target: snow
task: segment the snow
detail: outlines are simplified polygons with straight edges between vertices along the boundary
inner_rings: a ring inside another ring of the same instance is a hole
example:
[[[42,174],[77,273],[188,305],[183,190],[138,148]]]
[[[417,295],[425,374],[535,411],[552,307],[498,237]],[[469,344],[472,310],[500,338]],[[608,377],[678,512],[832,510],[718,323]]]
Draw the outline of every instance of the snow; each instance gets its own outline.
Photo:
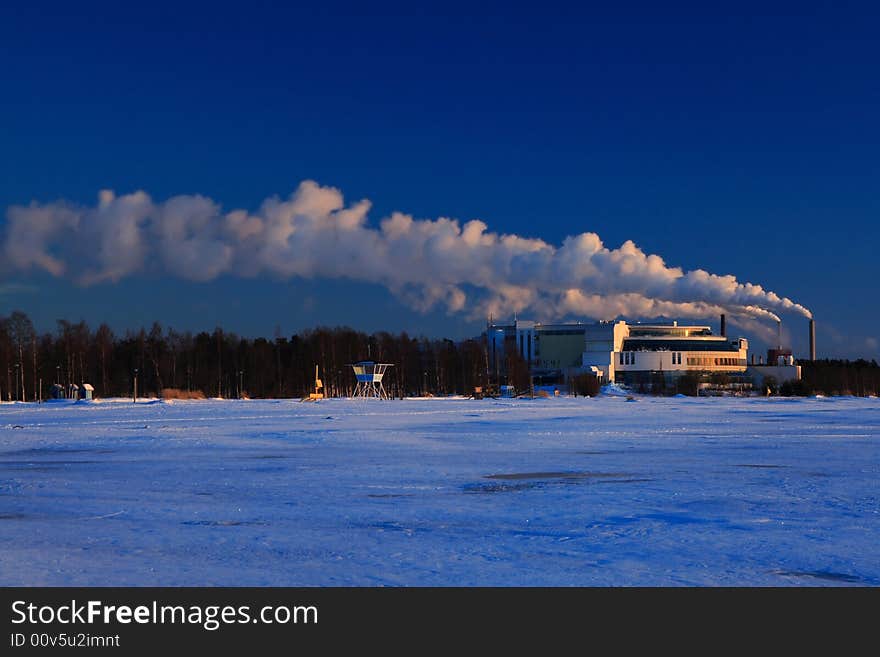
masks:
[[[640,398],[637,404],[606,395],[595,397],[500,400],[416,399],[404,401],[246,401],[104,402],[0,405],[0,585],[880,585],[880,402],[872,398]]]

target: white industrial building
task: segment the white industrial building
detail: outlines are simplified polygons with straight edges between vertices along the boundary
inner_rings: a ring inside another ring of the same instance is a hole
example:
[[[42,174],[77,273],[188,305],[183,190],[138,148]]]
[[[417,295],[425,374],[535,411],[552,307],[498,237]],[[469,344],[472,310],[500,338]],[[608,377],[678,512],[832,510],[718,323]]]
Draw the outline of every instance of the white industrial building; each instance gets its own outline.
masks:
[[[734,376],[744,376],[748,362],[748,340],[744,338],[729,338],[723,335],[713,335],[710,326],[691,325],[631,324],[620,321],[587,331],[586,348],[583,354],[583,367],[594,366],[601,370],[607,380],[625,383],[638,383],[655,374],[662,373],[670,378],[689,373],[723,373]],[[613,350],[609,353],[603,349],[608,341],[602,340],[603,334],[611,338]]]
[[[652,324],[630,323],[623,321],[602,321],[595,323],[543,324],[531,321],[514,320],[511,324],[488,323],[486,334],[490,371],[499,376],[505,371],[505,356],[515,353],[527,363],[533,376],[542,381],[567,382],[570,377],[587,372],[594,372],[606,381],[633,385],[652,383],[660,375],[670,382],[683,375],[690,374],[701,376],[723,373],[730,382],[745,384],[772,375],[777,382],[800,378],[800,367],[795,364],[789,353],[771,349],[774,359],[767,364],[749,363],[748,339],[726,336],[726,322],[722,315],[720,335],[715,335],[709,325]]]

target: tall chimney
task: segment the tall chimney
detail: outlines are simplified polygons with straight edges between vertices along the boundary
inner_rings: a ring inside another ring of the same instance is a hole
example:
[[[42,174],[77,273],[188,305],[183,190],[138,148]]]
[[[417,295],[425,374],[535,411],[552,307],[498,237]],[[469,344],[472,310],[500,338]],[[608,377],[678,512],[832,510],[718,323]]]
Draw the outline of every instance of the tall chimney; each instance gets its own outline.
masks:
[[[816,359],[815,327],[815,320],[810,319],[809,324],[809,352],[811,361],[815,361]]]
[[[720,334],[723,338],[727,336],[726,327],[726,315],[722,313],[720,316]]]
[[[777,335],[778,344],[777,349],[780,350],[782,349],[782,345],[781,340],[782,340],[781,331],[781,320],[778,320]]]

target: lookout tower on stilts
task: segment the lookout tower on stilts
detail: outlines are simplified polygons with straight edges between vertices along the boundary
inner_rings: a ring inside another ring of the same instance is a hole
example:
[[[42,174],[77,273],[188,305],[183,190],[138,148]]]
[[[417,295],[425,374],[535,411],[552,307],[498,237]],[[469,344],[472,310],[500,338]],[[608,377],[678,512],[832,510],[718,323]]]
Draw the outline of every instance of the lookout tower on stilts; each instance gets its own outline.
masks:
[[[353,396],[355,398],[362,398],[389,399],[382,383],[382,379],[388,367],[393,367],[393,364],[383,363],[378,363],[371,361],[361,361],[351,365],[356,378],[357,384]]]

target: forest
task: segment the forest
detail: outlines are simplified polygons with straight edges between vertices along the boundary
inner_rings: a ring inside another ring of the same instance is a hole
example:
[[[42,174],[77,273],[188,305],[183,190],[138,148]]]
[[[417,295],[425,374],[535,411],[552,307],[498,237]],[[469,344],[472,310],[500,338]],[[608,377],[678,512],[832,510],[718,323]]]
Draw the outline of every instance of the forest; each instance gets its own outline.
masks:
[[[356,382],[348,364],[367,359],[395,364],[385,376],[384,384],[390,396],[472,394],[475,387],[487,385],[485,351],[480,340],[454,341],[380,332],[370,335],[345,327],[330,328],[320,327],[293,335],[250,339],[217,328],[210,332],[179,332],[154,323],[151,328],[117,335],[104,323],[93,331],[85,322],[58,321],[56,333],[38,334],[27,315],[18,311],[0,321],[0,396],[5,400],[26,400],[45,399],[53,383],[66,387],[87,382],[94,386],[96,397],[132,396],[136,376],[140,396],[191,397],[301,398],[314,391],[316,365],[327,396],[350,396]]]
[[[512,384],[518,393],[530,388],[528,365],[515,353],[507,354],[503,376],[490,372],[484,342],[480,338],[457,341],[378,332],[370,335],[347,327],[320,327],[288,336],[277,334],[272,338],[245,338],[216,327],[212,332],[179,332],[156,323],[149,328],[118,335],[104,323],[93,330],[84,322],[58,321],[56,332],[39,334],[27,314],[17,311],[0,318],[0,399],[30,401],[47,398],[51,385],[93,384],[96,397],[131,397],[137,378],[138,394],[145,397],[302,398],[314,391],[316,365],[327,396],[350,396],[356,383],[349,364],[365,359],[394,364],[383,381],[390,396],[473,394],[477,387]],[[772,386],[775,395],[877,395],[880,391],[880,367],[875,361],[819,360],[801,361],[803,381]],[[598,385],[582,376],[572,381],[572,393],[597,394]],[[697,386],[689,388],[684,381],[673,389],[658,387],[658,394],[696,394]]]

